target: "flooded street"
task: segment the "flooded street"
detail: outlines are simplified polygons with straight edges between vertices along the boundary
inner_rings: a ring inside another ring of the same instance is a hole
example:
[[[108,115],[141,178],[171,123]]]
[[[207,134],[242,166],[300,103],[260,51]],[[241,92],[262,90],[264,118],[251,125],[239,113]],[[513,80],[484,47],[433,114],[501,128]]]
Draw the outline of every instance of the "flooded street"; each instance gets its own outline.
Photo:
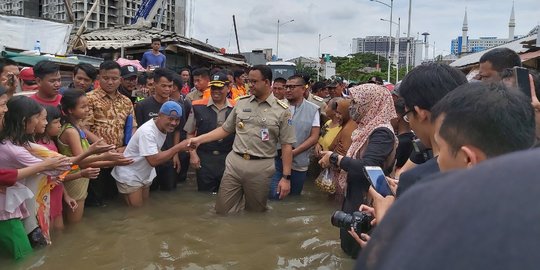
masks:
[[[132,210],[127,208],[118,201],[110,204],[105,208],[87,208],[83,222],[75,226],[68,227],[64,232],[53,232],[53,245],[38,251],[21,262],[14,262],[4,258],[0,259],[0,268],[4,270],[19,269],[231,269],[352,269],[354,262],[340,250],[338,229],[330,225],[330,217],[335,208],[325,195],[318,191],[312,183],[306,183],[302,197],[288,197],[284,202],[270,202],[271,209],[265,213],[246,213],[225,217],[217,216],[214,211],[215,195],[196,192],[195,180],[189,180],[173,192],[153,192],[149,202],[144,208]]]

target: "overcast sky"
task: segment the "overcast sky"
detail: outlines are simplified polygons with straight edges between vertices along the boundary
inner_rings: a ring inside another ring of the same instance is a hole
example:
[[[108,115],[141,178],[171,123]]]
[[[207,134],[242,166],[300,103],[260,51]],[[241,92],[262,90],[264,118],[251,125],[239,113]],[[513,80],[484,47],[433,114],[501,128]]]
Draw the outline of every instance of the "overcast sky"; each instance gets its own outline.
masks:
[[[294,18],[294,22],[280,26],[279,57],[286,59],[302,56],[316,57],[318,42],[318,34],[331,37],[321,42],[321,52],[339,56],[350,54],[352,38],[373,35],[388,35],[390,24],[379,20],[389,18],[390,8],[381,4],[367,0],[276,0],[260,1],[238,0],[219,1],[211,0],[193,0],[194,6],[192,36],[204,42],[207,38],[211,45],[225,49],[232,54],[237,52],[232,19],[233,13],[236,17],[241,52],[245,52],[260,48],[273,48],[275,55],[276,42],[277,20],[284,22]],[[513,0],[412,0],[411,36],[415,36],[424,32],[430,32],[430,43],[435,42],[436,54],[449,54],[451,39],[461,35],[465,6],[468,12],[469,38],[477,38],[481,36],[495,36],[505,39],[508,35],[508,24]],[[515,0],[516,27],[515,35],[525,35],[540,22],[540,0]],[[406,37],[407,28],[408,0],[394,0],[394,21],[401,17],[401,35]],[[390,0],[380,0],[389,4]],[[395,36],[395,25],[392,31]]]

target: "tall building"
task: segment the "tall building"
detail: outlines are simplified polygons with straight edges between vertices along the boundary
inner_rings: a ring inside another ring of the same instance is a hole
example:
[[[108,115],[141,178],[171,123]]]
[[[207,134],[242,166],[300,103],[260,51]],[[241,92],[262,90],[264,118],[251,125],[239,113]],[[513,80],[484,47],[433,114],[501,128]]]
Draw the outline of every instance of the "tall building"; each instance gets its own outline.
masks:
[[[4,13],[9,14],[24,16],[28,16],[39,17],[40,11],[39,5],[38,1],[34,0],[0,0],[0,12]]]
[[[352,53],[372,53],[380,56],[381,57],[388,58],[388,52],[389,40],[388,36],[368,36],[364,38],[353,38],[352,43]],[[406,62],[407,48],[407,37],[399,38],[399,60],[398,62],[399,66],[404,66]],[[413,61],[415,58],[416,46],[413,45],[416,44],[415,40],[411,36],[410,41],[410,65],[414,65]],[[392,48],[391,57],[393,57],[395,53],[395,38],[391,36],[391,41],[390,48]]]
[[[96,9],[92,14],[86,24],[86,29],[94,29],[111,27],[119,25],[127,25],[131,24],[131,20],[138,10],[144,0],[100,0]],[[69,20],[68,14],[63,0],[0,0],[0,11],[5,13],[30,17],[39,17],[63,21]],[[155,5],[157,9],[156,15],[152,21],[152,26],[185,35],[185,22],[186,0],[157,0]],[[93,0],[72,0],[72,9],[75,22],[75,28],[80,27],[87,13],[91,8],[95,1]]]
[[[480,37],[477,39],[472,39],[468,37],[468,26],[467,9],[465,12],[462,28],[462,35],[451,41],[451,54],[456,55],[460,55],[464,53],[472,53],[482,51],[486,49],[504,44],[515,39],[514,31],[516,26],[515,21],[514,5],[512,5],[511,13],[509,22],[508,26],[509,30],[508,38],[486,37]]]

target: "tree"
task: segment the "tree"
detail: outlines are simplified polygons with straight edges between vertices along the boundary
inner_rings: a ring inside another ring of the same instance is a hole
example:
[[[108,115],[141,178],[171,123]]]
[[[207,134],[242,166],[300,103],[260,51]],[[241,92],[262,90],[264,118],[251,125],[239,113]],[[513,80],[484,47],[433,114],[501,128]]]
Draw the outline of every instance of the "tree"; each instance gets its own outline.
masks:
[[[376,75],[381,77],[386,78],[387,62],[388,64],[386,57],[381,57],[371,53],[359,53],[351,55],[344,57],[332,57],[332,61],[336,64],[336,74],[350,81],[365,81],[371,77]],[[376,69],[378,64],[379,70]]]
[[[307,75],[309,76],[311,80],[317,81],[317,70],[311,67],[305,65],[299,62],[297,63],[296,64],[296,73],[298,74]]]

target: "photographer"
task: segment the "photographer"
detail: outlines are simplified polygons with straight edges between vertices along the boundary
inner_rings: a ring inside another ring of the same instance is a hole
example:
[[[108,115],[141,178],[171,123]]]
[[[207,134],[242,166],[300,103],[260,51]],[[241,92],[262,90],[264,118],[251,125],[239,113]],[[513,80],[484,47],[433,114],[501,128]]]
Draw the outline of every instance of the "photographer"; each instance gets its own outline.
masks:
[[[442,172],[446,173],[425,178],[396,202],[381,222],[380,213],[373,213],[380,223],[358,261],[357,269],[390,269],[446,269],[534,269],[531,252],[538,245],[535,241],[537,234],[535,211],[523,206],[536,205],[537,183],[535,162],[539,151],[524,151],[500,158],[496,157],[532,147],[535,137],[534,112],[529,100],[522,94],[498,84],[475,83],[461,86],[444,97],[431,111],[435,127],[435,140],[439,148],[438,162]],[[448,172],[457,169],[467,169],[456,172]],[[428,256],[413,256],[420,253]],[[383,258],[376,261],[369,258]]]
[[[364,166],[378,166],[387,171],[392,169],[394,163],[395,151],[397,140],[392,129],[390,122],[396,115],[391,95],[384,87],[373,84],[364,84],[351,89],[351,95],[353,99],[350,110],[351,117],[357,124],[357,129],[353,132],[352,143],[347,152],[346,157],[330,151],[322,152],[323,156],[319,163],[322,167],[337,166],[343,170],[339,177],[347,184],[345,198],[342,209],[345,213],[351,214],[357,210],[361,204],[367,204],[366,197],[370,183],[364,172]],[[341,248],[350,256],[356,257],[360,247],[344,228],[340,229]]]
[[[439,150],[434,140],[434,125],[431,119],[431,110],[434,105],[446,95],[457,87],[467,83],[465,75],[460,71],[445,64],[437,63],[429,63],[417,67],[407,74],[400,85],[399,92],[404,101],[407,111],[403,114],[403,119],[410,124],[411,128],[415,133],[425,147],[432,149],[434,156],[437,156]],[[419,165],[414,168],[402,173],[399,179],[399,183],[396,196],[399,196],[423,177],[430,175],[439,171],[436,159],[432,158],[424,163]]]

